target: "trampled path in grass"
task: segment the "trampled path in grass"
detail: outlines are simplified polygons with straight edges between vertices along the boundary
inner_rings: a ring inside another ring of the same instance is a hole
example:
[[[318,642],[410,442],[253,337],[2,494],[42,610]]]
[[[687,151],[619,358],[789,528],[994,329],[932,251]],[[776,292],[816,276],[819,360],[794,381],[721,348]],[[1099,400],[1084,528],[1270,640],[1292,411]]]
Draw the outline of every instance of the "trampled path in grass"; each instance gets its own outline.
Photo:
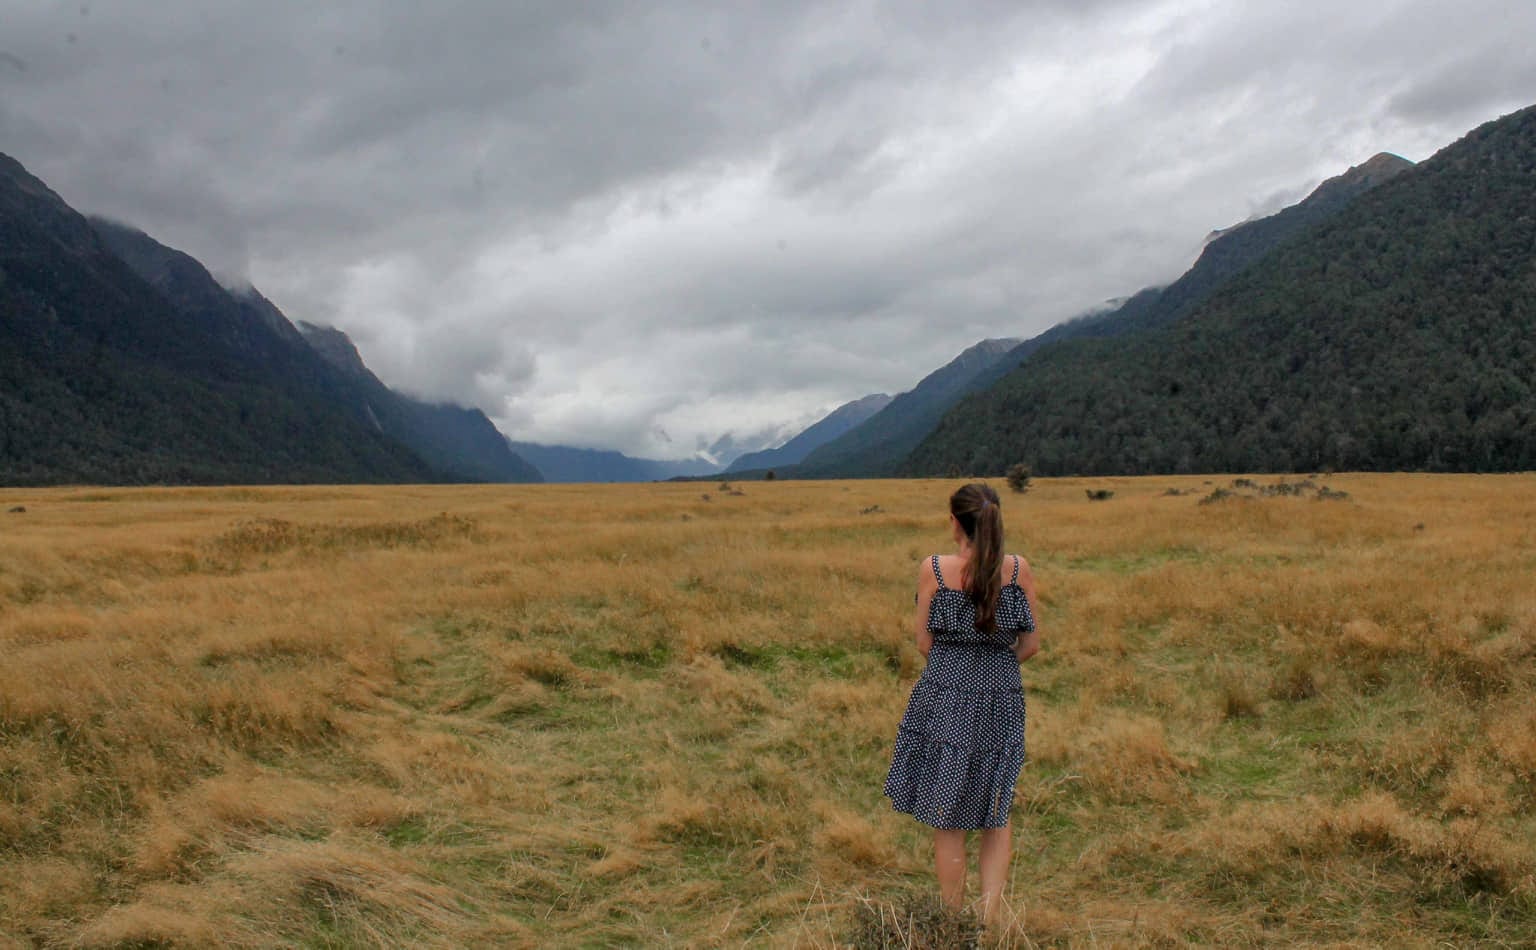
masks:
[[[898,917],[932,886],[927,836],[879,797],[896,722],[922,661],[911,644],[911,591],[921,557],[948,544],[943,505],[952,481],[644,485],[1,490],[0,555],[0,944],[78,946],[845,945],[883,914]],[[1274,491],[1276,476],[1039,480],[1027,495],[1003,494],[1010,546],[1032,559],[1041,588],[1045,651],[1026,667],[1031,762],[1019,782],[1008,946],[1322,943],[1519,945],[1536,932],[1536,584],[1536,479],[1529,476],[1319,476],[1308,491]]]

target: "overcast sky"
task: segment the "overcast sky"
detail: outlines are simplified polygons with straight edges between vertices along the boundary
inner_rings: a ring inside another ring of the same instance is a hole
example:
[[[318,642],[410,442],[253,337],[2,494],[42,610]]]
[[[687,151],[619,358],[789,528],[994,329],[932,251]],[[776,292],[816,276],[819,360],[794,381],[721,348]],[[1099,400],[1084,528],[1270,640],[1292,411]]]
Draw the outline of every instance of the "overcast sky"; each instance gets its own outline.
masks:
[[[1105,300],[1174,278],[1193,261],[1207,232],[1296,201],[1320,181],[1385,150],[1419,161],[1481,123],[1536,101],[1536,4],[1529,0],[1161,2],[1120,0],[834,2],[281,2],[0,0],[0,144],[77,208],[126,221],[204,261],[227,283],[252,282],[292,317],[344,328],[382,379],[408,393],[480,406],[512,437],[678,458],[729,433],[750,446],[868,392],[899,392],[982,337],[1028,336]]]

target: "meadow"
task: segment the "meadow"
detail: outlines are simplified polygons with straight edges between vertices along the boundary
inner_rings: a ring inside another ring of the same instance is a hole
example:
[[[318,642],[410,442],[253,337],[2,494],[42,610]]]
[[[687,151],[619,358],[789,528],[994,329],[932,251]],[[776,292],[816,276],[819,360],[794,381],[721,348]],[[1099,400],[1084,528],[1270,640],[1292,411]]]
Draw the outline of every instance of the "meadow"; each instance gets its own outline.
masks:
[[[933,885],[928,835],[880,796],[897,719],[923,661],[912,645],[912,593],[921,557],[949,548],[944,502],[955,481],[760,482],[643,485],[0,490],[0,947],[775,946],[921,945],[909,928]],[[1265,492],[1278,478],[1039,479],[1025,496],[1002,491],[1010,547],[1031,559],[1040,587],[1043,653],[1026,665],[1029,760],[1018,787],[1007,929],[988,938],[996,946],[1536,945],[1536,476],[1339,475],[1320,479],[1331,491]]]

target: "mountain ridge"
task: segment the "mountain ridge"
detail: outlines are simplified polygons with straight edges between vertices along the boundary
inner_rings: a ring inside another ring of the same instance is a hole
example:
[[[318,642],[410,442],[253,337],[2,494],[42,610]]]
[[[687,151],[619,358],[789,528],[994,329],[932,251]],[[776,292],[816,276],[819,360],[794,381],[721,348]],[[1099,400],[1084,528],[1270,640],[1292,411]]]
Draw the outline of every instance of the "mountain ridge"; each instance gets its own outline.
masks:
[[[121,259],[87,220],[13,158],[0,155],[0,310],[7,318],[0,322],[0,480],[8,484],[100,483],[361,482],[430,480],[433,470],[408,449],[378,433],[334,403],[313,380],[287,381],[247,350],[229,343],[229,334],[181,311]]]
[[[722,474],[749,471],[770,470],[798,464],[811,452],[861,424],[886,407],[894,399],[890,395],[881,393],[868,395],[843,404],[787,441],[782,446],[744,454],[731,462]]]
[[[199,261],[184,252],[163,244],[139,229],[106,219],[90,220],[109,247],[178,309],[219,332],[225,343],[257,358],[267,368],[320,393],[372,429],[408,447],[445,478],[458,481],[525,482],[542,480],[538,472],[512,452],[492,423],[477,409],[425,403],[392,391],[367,368],[348,337],[337,329],[326,331],[309,322],[298,327],[254,287],[232,291],[224,287]]]
[[[848,477],[874,477],[890,474],[911,449],[916,446],[949,407],[971,388],[985,370],[1007,355],[1019,341],[1007,338],[992,338],[975,343],[945,364],[925,376],[911,389],[892,398],[889,403],[862,423],[810,452],[795,468],[795,477],[808,478]]]
[[[635,458],[614,450],[589,449],[512,440],[508,439],[510,448],[539,470],[548,483],[610,483],[659,481],[681,476],[708,476],[719,473],[719,464],[698,458],[669,460]]]
[[[992,389],[1022,366],[1037,351],[1064,340],[1119,336],[1147,331],[1178,320],[1239,273],[1308,228],[1337,213],[1365,193],[1413,167],[1412,161],[1382,151],[1364,162],[1322,182],[1297,203],[1270,214],[1212,233],[1196,261],[1182,276],[1166,286],[1144,288],[1128,296],[1115,308],[1094,310],[1055,325],[1031,338],[1013,341],[1013,347],[972,368],[961,384],[943,391],[919,409],[914,398],[903,393],[887,410],[817,451],[792,470],[795,477],[847,477],[893,475],[905,472],[909,455],[935,431],[956,405],[971,395]],[[951,363],[922,380],[911,392],[918,393],[935,377],[949,370]]]
[[[304,340],[337,371],[357,381],[364,391],[364,407],[375,425],[388,432],[448,472],[473,481],[496,483],[537,483],[545,481],[543,473],[512,449],[506,438],[480,409],[448,403],[434,403],[407,396],[388,387],[367,367],[351,338],[338,328],[300,320],[296,325]]]
[[[1495,471],[1536,467],[1536,399],[1528,368],[1536,363],[1536,293],[1531,292],[1530,261],[1536,257],[1536,219],[1524,210],[1536,204],[1536,110],[1533,106],[1483,125],[1409,171],[1391,176],[1238,274],[1183,317],[1148,332],[1113,338],[1063,341],[1036,354],[992,389],[961,404],[902,466],[905,474],[997,473],[1013,462],[1030,462],[1039,474],[1127,474],[1171,472],[1361,470]]]

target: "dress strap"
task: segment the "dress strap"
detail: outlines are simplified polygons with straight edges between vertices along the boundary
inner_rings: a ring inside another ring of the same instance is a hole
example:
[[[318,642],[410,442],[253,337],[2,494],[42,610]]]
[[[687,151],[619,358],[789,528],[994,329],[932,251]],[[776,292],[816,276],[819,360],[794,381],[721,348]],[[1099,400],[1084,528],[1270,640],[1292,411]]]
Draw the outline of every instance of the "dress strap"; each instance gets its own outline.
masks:
[[[1020,566],[1020,561],[1018,555],[1013,555],[1013,570],[1010,584],[1017,584]]]
[[[939,566],[939,556],[936,554],[931,556],[931,566],[940,590],[947,589]]]

